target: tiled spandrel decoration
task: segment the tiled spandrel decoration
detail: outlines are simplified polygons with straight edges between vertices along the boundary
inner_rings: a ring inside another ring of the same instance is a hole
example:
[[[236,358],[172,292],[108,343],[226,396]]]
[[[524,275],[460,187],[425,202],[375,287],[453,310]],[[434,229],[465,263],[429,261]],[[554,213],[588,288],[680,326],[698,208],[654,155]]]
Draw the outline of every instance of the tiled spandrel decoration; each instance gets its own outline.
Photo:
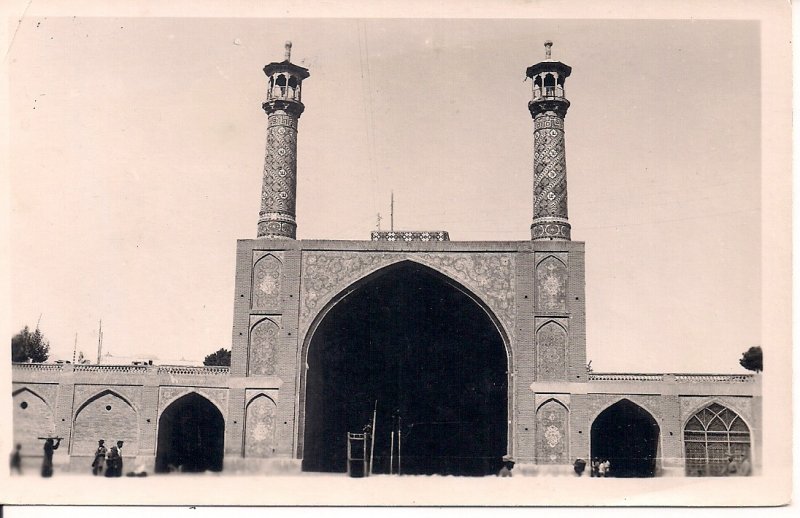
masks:
[[[252,399],[247,407],[245,426],[245,457],[267,458],[274,455],[275,437],[276,406],[273,400],[265,395],[261,394]]]
[[[568,411],[561,403],[555,400],[549,400],[539,407],[536,415],[537,423],[537,459],[540,464],[563,464],[569,462],[567,445],[568,431]]]
[[[252,306],[254,309],[271,308],[276,308],[280,306],[280,299],[282,280],[282,263],[274,254],[268,254],[257,260],[253,269],[253,289]]]
[[[276,352],[276,348],[279,330],[279,325],[270,319],[263,319],[254,325],[251,330],[250,337],[249,360],[249,375],[253,376],[264,375],[275,375]]]
[[[567,268],[564,262],[555,256],[549,256],[537,264],[536,272],[537,311],[544,312],[566,312],[567,308],[566,303],[567,282],[568,274]]]

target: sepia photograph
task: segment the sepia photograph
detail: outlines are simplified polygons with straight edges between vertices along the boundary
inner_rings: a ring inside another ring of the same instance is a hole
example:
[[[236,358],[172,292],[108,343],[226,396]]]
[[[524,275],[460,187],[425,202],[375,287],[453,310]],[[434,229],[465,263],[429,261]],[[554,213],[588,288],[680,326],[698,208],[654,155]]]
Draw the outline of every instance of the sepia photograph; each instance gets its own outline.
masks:
[[[718,2],[660,4],[636,11],[631,2],[616,2],[620,15],[580,1],[552,7],[488,1],[467,12],[447,3],[434,9],[396,3],[338,11],[308,2],[290,12],[204,4],[196,10],[145,6],[111,9],[95,1],[69,8],[33,3],[6,10],[5,108],[7,327],[12,361],[2,365],[0,448],[9,455],[9,469],[0,475],[2,504],[514,506],[775,506],[790,502],[792,481],[791,202],[791,11],[782,2],[765,0],[737,11]]]

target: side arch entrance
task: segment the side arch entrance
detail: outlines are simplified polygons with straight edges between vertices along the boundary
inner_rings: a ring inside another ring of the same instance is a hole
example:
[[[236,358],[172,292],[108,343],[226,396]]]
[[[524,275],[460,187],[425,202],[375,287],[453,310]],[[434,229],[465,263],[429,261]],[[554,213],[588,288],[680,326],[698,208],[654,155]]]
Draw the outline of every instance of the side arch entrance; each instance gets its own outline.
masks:
[[[607,408],[596,417],[591,428],[591,460],[609,460],[611,469],[608,476],[617,477],[655,477],[660,430],[657,423],[650,413],[627,399],[623,399]]]
[[[203,396],[193,392],[180,397],[170,404],[162,413],[159,419],[155,471],[162,473],[175,471],[188,472],[221,471],[223,466],[224,446],[224,418],[216,406]]]
[[[306,361],[304,423],[301,427],[303,471],[342,472],[346,470],[347,432],[361,432],[372,420],[377,403],[373,472],[380,473],[426,474],[481,475],[496,473],[508,448],[508,358],[503,337],[488,312],[465,290],[431,268],[407,261],[383,269],[353,288],[323,316],[307,345]]]

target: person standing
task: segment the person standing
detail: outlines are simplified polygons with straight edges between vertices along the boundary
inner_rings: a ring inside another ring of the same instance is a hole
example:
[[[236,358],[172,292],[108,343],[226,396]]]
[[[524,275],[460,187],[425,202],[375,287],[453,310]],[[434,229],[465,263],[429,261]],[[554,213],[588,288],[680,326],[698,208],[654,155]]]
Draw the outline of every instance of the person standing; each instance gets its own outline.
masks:
[[[47,478],[52,476],[53,472],[53,462],[52,462],[54,450],[59,448],[61,438],[56,438],[54,443],[54,438],[49,438],[45,440],[44,449],[44,457],[41,472],[41,476]]]
[[[10,463],[10,469],[17,472],[17,474],[22,475],[21,466],[21,444],[17,443],[14,451],[11,456]]]
[[[733,456],[729,456],[728,459],[728,463],[726,471],[727,476],[736,476],[738,471],[738,466]]]
[[[513,458],[507,455],[503,457],[503,466],[496,475],[502,478],[508,477],[512,477],[512,470],[515,464]]]
[[[98,447],[95,453],[94,460],[92,464],[92,469],[93,475],[98,476],[102,476],[104,471],[107,449],[104,445],[104,440],[98,440]]]
[[[606,459],[603,463],[603,475],[604,477],[608,477],[611,471],[611,464],[609,459]]]
[[[119,452],[117,446],[112,446],[108,451],[106,459],[106,466],[105,477],[116,477],[116,474],[119,457]]]
[[[739,476],[749,476],[751,473],[751,465],[749,459],[747,455],[745,455],[739,467],[738,472]]]
[[[116,477],[121,477],[123,474],[123,458],[122,453],[123,441],[118,440],[116,444],[118,452],[118,456],[116,472]]]

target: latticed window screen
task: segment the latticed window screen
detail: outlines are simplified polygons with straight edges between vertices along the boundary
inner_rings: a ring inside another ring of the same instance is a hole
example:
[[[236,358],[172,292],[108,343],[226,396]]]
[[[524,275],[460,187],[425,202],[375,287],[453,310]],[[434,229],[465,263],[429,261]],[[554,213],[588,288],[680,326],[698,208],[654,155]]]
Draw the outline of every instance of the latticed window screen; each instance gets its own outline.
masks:
[[[684,429],[684,435],[686,466],[686,472],[688,476],[725,476],[730,455],[738,462],[750,455],[750,433],[748,427],[736,413],[717,403],[713,403],[695,414],[687,423]]]

